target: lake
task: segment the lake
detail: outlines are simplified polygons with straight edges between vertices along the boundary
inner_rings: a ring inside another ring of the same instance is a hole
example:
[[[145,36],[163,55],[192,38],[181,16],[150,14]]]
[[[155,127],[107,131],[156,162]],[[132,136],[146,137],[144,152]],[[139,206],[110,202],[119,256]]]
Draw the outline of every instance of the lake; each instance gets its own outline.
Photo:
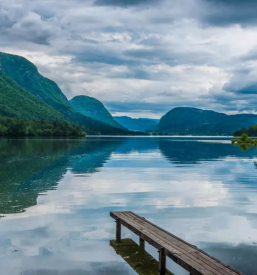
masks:
[[[137,274],[115,251],[110,245],[110,240],[115,238],[115,222],[109,215],[109,211],[121,211],[130,210],[146,218],[183,239],[195,245],[226,263],[247,274],[257,274],[257,149],[243,150],[228,143],[208,142],[200,142],[197,140],[209,140],[213,138],[129,137],[89,137],[85,140],[23,139],[25,140],[0,139],[0,258],[1,274],[16,275],[74,275],[91,274],[95,275],[106,274]],[[188,273],[168,259],[167,266],[173,273],[181,275]],[[122,228],[122,237],[131,238],[138,242],[138,238],[128,230]],[[157,250],[146,244],[146,250],[157,259]]]

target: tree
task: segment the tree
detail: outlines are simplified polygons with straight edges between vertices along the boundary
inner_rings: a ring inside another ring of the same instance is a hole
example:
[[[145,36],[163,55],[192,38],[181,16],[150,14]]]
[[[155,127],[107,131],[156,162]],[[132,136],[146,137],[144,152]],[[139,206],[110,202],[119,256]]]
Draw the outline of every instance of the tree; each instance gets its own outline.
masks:
[[[6,135],[8,130],[7,127],[4,126],[0,124],[0,136],[5,136]]]

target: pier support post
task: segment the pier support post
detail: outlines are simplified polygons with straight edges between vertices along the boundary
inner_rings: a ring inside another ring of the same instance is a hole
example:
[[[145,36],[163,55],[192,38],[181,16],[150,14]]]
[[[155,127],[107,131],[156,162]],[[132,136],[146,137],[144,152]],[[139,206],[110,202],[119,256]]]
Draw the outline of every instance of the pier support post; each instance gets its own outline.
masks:
[[[122,220],[118,219],[116,221],[116,242],[119,243],[121,242],[121,221]]]
[[[144,250],[145,248],[145,243],[144,239],[140,238],[140,249]]]
[[[164,248],[161,248],[159,251],[159,275],[165,275],[166,269],[166,257],[165,253]]]

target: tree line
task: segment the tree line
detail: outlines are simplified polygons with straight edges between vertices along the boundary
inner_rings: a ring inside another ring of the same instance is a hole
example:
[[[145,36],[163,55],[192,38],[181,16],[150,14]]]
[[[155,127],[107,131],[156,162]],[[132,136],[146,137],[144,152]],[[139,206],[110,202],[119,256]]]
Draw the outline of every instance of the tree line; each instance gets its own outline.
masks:
[[[29,120],[12,118],[0,117],[0,136],[24,137],[25,136],[44,136],[48,137],[52,136],[67,137],[82,137],[86,135],[79,126],[69,124],[65,122],[50,121],[40,120],[31,121]]]
[[[237,130],[232,134],[236,137],[239,137],[243,135],[243,134],[247,134],[247,136],[253,137],[257,137],[257,125],[252,125],[254,126],[251,126],[247,128],[243,128],[239,130]]]

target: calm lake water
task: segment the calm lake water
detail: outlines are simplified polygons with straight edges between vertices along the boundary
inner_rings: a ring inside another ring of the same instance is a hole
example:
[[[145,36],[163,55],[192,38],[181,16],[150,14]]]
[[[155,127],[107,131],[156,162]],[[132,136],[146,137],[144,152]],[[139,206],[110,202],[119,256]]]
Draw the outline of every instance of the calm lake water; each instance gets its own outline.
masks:
[[[257,150],[251,149],[244,152],[237,147],[230,144],[201,142],[191,138],[126,138],[111,137],[107,138],[89,138],[82,140],[0,140],[0,274],[46,275],[119,274],[137,274],[114,250],[109,244],[110,240],[115,238],[115,221],[108,216],[110,211],[131,210],[184,239],[243,272],[247,274],[257,274]],[[189,274],[168,259],[168,268],[176,274]],[[123,237],[139,240],[129,230],[123,229]],[[146,250],[157,259],[157,250],[146,244]]]

